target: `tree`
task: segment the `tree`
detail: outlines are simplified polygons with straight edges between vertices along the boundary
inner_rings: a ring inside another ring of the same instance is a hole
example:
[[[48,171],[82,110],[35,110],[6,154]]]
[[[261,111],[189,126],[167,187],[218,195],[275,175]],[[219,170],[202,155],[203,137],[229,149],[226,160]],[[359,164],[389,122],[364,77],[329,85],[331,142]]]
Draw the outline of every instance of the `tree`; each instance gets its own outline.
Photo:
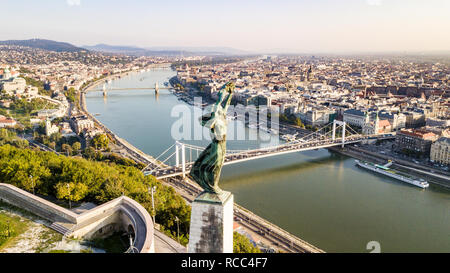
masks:
[[[23,139],[16,139],[15,142],[15,146],[19,148],[28,148],[29,146],[29,142],[27,140]]]
[[[81,148],[81,144],[80,142],[76,142],[72,144],[72,149],[78,153],[79,153],[79,152]]]
[[[64,199],[76,202],[83,199],[87,195],[88,191],[88,188],[85,184],[81,183],[73,183],[75,182],[66,183],[60,182],[55,186],[56,192],[56,197],[59,199]]]
[[[78,92],[73,88],[69,88],[69,89],[65,91],[65,96],[67,97],[68,101],[75,104],[76,105],[78,105]]]
[[[254,246],[246,236],[242,235],[237,232],[233,232],[233,252],[236,253],[261,253],[261,252],[258,248]]]
[[[125,188],[124,190],[123,184],[121,180],[117,178],[109,178],[103,185],[102,189],[101,194],[98,198],[105,202],[109,200],[111,200],[120,196],[125,193]]]
[[[61,151],[65,153],[66,155],[70,155],[72,153],[72,149],[70,145],[66,144],[62,144],[61,149]]]
[[[84,156],[89,159],[91,159],[95,158],[96,154],[96,152],[94,148],[92,147],[87,147],[84,151]]]
[[[55,150],[56,146],[56,143],[55,142],[51,142],[47,145],[52,149]]]
[[[97,134],[93,139],[92,141],[96,149],[105,149],[108,147],[109,143],[109,139],[106,134]]]
[[[49,138],[50,141],[55,142],[56,142],[56,143],[60,141],[62,137],[61,133],[57,132],[55,133],[53,133]]]
[[[294,123],[295,125],[300,127],[303,128],[305,127],[300,118],[298,117],[296,117],[294,121]]]

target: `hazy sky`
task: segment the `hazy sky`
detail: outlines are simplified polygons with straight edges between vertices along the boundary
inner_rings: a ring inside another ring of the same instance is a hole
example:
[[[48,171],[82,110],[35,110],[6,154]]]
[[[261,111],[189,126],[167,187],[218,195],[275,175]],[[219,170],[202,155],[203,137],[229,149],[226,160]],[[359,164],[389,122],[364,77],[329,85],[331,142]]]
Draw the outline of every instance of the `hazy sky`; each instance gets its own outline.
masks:
[[[272,0],[225,0],[125,0],[1,0],[0,25],[0,40],[40,38],[69,42],[78,45],[90,45],[101,43],[116,45],[134,45],[143,47],[162,46],[224,46],[253,51],[282,51],[313,53],[330,52],[405,51],[450,50],[450,0]]]

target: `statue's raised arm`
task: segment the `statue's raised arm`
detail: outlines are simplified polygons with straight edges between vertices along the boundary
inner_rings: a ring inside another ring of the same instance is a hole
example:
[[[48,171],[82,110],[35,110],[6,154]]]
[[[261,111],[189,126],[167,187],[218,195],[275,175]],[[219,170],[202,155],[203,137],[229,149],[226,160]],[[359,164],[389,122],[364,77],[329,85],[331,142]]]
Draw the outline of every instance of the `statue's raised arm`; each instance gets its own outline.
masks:
[[[221,99],[221,100],[220,104],[225,114],[226,114],[229,106],[231,102],[232,97],[235,87],[235,85],[231,82],[229,82],[223,86],[219,93],[219,99]]]

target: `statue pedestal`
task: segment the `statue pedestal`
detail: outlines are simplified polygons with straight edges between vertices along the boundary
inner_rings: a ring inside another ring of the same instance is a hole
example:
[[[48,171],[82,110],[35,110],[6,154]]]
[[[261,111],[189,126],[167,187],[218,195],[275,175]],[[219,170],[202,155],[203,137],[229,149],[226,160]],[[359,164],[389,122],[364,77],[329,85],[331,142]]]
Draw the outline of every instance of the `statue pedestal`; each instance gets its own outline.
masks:
[[[188,253],[233,253],[233,218],[234,196],[229,192],[224,191],[220,194],[216,194],[204,192],[199,195],[193,202],[192,204],[189,241],[188,248]]]

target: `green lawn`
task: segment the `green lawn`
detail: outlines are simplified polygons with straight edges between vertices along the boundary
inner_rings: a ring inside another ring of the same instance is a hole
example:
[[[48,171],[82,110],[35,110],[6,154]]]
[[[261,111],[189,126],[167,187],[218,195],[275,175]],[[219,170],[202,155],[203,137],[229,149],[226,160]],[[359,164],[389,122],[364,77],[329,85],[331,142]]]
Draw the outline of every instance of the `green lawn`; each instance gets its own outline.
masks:
[[[19,235],[23,233],[27,230],[29,225],[29,221],[25,220],[21,217],[16,215],[12,215],[8,213],[0,208],[0,251],[5,248],[13,244],[16,240]]]
[[[26,232],[31,228],[36,226],[32,221],[41,218],[27,211],[0,201],[0,252],[7,248],[13,247],[20,239],[20,235]],[[62,235],[46,227],[45,230],[39,234],[39,238],[40,242],[34,249],[35,252],[44,252],[49,247],[62,239]]]

